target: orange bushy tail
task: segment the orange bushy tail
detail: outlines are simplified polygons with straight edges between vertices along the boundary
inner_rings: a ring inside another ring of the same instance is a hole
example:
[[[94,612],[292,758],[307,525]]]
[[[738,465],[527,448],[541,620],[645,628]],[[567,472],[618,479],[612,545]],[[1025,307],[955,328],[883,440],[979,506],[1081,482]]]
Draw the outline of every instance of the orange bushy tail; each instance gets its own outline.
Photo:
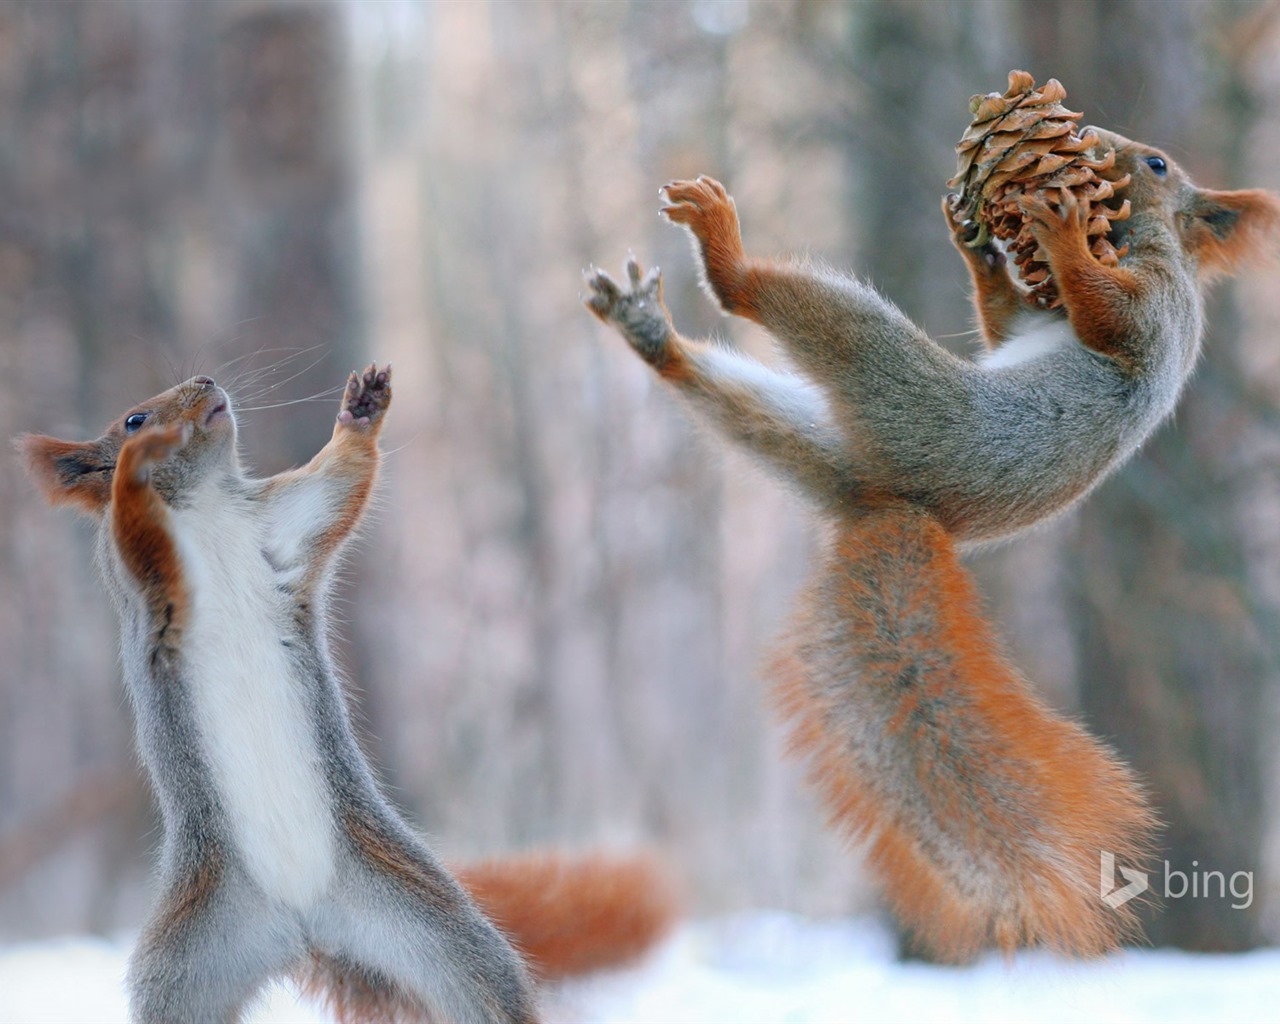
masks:
[[[642,856],[623,857],[592,854],[573,857],[558,853],[534,853],[451,867],[458,880],[525,958],[535,978],[546,981],[626,964],[654,946],[670,929],[677,918],[679,902],[673,882],[655,859]]]
[[[805,756],[835,825],[868,846],[870,862],[893,909],[918,943],[943,959],[964,960],[990,944],[1004,949],[1040,944],[1078,955],[1100,955],[1138,930],[1131,906],[1109,907],[1099,895],[1100,857],[1106,851],[1129,867],[1142,861],[1156,820],[1130,770],[1082,728],[1043,705],[1007,660],[980,609],[980,595],[942,526],[922,511],[893,507],[871,511],[841,525],[803,599],[790,641],[776,662],[779,706],[792,725],[792,749]]]

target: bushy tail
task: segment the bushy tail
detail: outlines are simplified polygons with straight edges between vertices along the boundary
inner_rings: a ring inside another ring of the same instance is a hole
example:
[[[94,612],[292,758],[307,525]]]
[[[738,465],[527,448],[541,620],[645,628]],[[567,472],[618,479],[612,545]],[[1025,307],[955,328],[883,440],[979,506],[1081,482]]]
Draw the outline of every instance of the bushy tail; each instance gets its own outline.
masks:
[[[1156,820],[1130,769],[1080,727],[1044,706],[1005,657],[989,623],[980,612],[981,597],[946,533],[931,517],[914,509],[895,507],[871,511],[840,526],[803,598],[789,641],[776,661],[779,707],[791,723],[793,751],[806,756],[834,824],[869,848],[869,859],[891,906],[922,947],[946,960],[964,960],[990,944],[1006,950],[1037,943],[1080,956],[1102,954],[1139,930],[1131,904],[1111,908],[1099,895],[1100,862],[1105,851],[1126,867],[1143,862]]]
[[[647,856],[570,855],[549,852],[499,858],[470,865],[452,865],[451,870],[483,911],[524,956],[535,978],[546,981],[626,964],[654,946],[671,929],[680,911],[675,884],[656,860]]]

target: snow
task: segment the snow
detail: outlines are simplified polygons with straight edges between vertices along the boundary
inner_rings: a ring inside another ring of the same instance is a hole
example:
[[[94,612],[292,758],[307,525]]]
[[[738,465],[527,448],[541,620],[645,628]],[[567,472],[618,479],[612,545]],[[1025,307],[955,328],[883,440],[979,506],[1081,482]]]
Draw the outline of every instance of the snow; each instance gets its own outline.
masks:
[[[1133,950],[1093,963],[1068,962],[1040,953],[1021,955],[1009,963],[994,955],[964,969],[896,962],[889,933],[872,921],[815,921],[764,911],[687,924],[641,965],[563,985],[547,993],[545,1009],[548,1022],[747,1024],[895,1021],[1000,1024],[1094,1021],[1106,1024],[1166,1024],[1268,1020],[1280,1006],[1280,949],[1233,955],[1190,954],[1166,950]],[[0,948],[0,1024],[44,1024],[48,1022],[124,1022],[127,1013],[122,984],[129,944],[87,937]],[[266,1024],[319,1024],[328,1018],[282,985],[273,987],[251,1012],[249,1020]]]

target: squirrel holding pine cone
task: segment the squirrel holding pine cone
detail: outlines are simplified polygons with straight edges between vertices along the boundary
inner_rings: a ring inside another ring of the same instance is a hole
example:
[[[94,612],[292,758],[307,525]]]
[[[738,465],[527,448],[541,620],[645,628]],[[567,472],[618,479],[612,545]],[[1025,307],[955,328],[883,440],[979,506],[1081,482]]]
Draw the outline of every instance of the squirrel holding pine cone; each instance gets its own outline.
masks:
[[[589,310],[618,331],[687,407],[795,487],[825,520],[825,544],[774,669],[779,706],[836,827],[863,843],[889,902],[918,944],[943,959],[964,960],[985,946],[1043,945],[1083,956],[1111,950],[1138,927],[1131,906],[1107,906],[1096,890],[1103,852],[1131,865],[1143,860],[1156,820],[1130,768],[1082,727],[1046,706],[1005,656],[959,550],[1006,539],[1068,509],[1131,456],[1173,409],[1201,351],[1206,284],[1257,259],[1280,237],[1280,200],[1267,192],[1203,190],[1162,151],[1097,128],[1078,132],[1056,81],[1037,91],[1029,74],[1014,72],[1006,92],[973,99],[974,124],[961,142],[957,194],[942,203],[953,239],[969,266],[985,351],[973,361],[944,350],[867,283],[811,262],[773,262],[744,253],[734,200],[709,177],[666,185],[664,215],[692,235],[708,292],[724,311],[760,323],[775,337],[798,372],[777,371],[722,346],[682,338],[662,302],[660,273],[630,261],[622,285],[601,270],[588,271]]]

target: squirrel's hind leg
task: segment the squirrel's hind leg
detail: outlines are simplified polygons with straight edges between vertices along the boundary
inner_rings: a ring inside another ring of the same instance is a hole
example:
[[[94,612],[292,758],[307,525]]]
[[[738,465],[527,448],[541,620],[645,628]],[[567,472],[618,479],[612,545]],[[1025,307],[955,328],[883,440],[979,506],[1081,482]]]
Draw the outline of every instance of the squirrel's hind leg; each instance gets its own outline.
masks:
[[[242,1009],[270,978],[287,970],[306,951],[300,927],[261,898],[248,881],[228,876],[218,858],[211,856],[170,882],[158,908],[147,924],[129,962],[127,986],[130,1000],[130,1019],[137,1024],[221,1024],[240,1020]]]
[[[387,976],[363,965],[344,955],[327,954],[314,949],[309,958],[295,974],[295,980],[303,994],[325,1005],[338,1024],[377,1024],[411,1020],[422,1015],[421,1007],[404,996],[398,986]]]
[[[322,991],[337,1018],[345,1022],[420,1019],[457,1021],[461,1024],[532,1024],[537,1018],[533,986],[518,955],[452,877],[408,831],[373,815],[346,822],[355,857],[341,891],[319,911],[309,926],[314,951],[308,988]]]

